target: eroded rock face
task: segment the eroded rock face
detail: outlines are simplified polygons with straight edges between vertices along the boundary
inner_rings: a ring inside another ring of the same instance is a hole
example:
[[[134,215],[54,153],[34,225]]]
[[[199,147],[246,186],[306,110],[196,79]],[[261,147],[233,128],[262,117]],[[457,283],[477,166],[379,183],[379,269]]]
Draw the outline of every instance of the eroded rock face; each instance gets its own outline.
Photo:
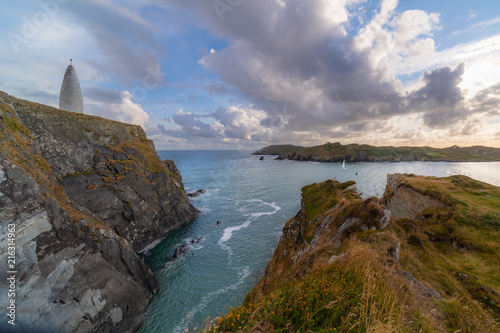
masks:
[[[398,174],[389,174],[387,177],[387,187],[386,192],[389,195],[384,196],[382,202],[387,205],[388,209],[390,210],[393,217],[398,218],[408,218],[413,219],[421,212],[430,207],[444,207],[444,205],[438,200],[425,195],[408,187],[403,183],[397,182],[400,177]]]
[[[191,206],[183,189],[181,178],[174,181],[140,127],[123,124],[85,115],[72,113],[16,99],[0,91],[0,212],[0,261],[7,264],[8,228],[15,225],[15,289],[16,311],[15,326],[9,325],[5,319],[0,322],[0,332],[135,332],[144,319],[143,313],[150,297],[158,290],[158,284],[151,271],[136,254],[136,250],[162,236],[170,229],[187,221],[197,214],[197,210]],[[11,300],[8,296],[7,269],[0,270],[0,302],[3,306]]]
[[[6,230],[8,224],[15,225],[16,269],[16,326],[8,325],[4,319],[0,324],[0,332],[89,332],[94,330],[98,332],[108,332],[113,328],[125,332],[134,332],[140,325],[144,318],[142,313],[152,295],[158,288],[157,282],[149,268],[144,264],[127,243],[113,232],[95,226],[91,216],[82,215],[82,221],[72,221],[70,217],[75,211],[69,212],[47,193],[47,189],[39,185],[28,172],[10,162],[1,154],[0,166],[3,176],[0,180],[0,218],[2,230]],[[4,305],[7,294],[7,287],[3,282],[0,291]],[[7,262],[7,251],[1,251],[0,258],[1,262]],[[1,281],[6,281],[7,271],[3,269],[0,273]],[[7,248],[7,238],[1,238],[1,249]]]

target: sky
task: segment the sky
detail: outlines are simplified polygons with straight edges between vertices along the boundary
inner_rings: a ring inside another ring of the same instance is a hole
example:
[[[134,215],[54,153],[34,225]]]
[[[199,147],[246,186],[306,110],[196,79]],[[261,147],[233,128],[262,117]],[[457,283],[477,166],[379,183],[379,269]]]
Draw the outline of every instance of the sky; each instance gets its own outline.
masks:
[[[0,90],[17,97],[57,107],[62,79],[71,58],[79,78],[84,98],[85,113],[142,126],[158,150],[211,149],[258,149],[271,144],[292,144],[309,146],[332,142],[404,146],[432,146],[437,147],[482,145],[500,147],[500,2],[496,0],[385,0],[377,1],[355,0],[46,0],[35,1],[20,0],[0,3]]]

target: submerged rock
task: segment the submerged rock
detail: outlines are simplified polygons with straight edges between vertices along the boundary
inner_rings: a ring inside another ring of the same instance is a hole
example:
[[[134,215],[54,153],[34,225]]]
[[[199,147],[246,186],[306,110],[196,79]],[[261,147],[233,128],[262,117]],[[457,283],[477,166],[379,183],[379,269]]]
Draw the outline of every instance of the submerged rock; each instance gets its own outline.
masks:
[[[191,240],[192,245],[193,244],[196,244],[200,242],[203,238],[203,236],[201,236],[196,238],[195,238]]]
[[[190,244],[198,244],[203,238],[203,236],[199,236],[201,237],[196,237],[192,239],[189,243],[186,243],[176,248],[172,256],[172,259],[176,259],[188,251],[190,247]]]

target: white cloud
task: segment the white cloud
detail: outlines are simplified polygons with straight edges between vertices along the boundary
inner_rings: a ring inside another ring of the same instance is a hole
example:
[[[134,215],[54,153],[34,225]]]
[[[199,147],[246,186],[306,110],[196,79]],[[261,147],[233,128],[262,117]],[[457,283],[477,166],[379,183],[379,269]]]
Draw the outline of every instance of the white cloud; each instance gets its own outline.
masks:
[[[493,18],[488,20],[479,22],[474,24],[467,28],[462,30],[457,30],[452,33],[452,36],[454,36],[462,34],[468,32],[476,31],[480,31],[489,27],[500,23],[500,16],[497,16]],[[475,18],[478,16],[474,13],[469,15],[469,18]]]
[[[85,100],[85,113],[91,114],[109,119],[131,124],[142,126],[144,129],[148,124],[149,120],[149,116],[142,108],[140,104],[135,103],[132,99],[132,94],[127,91],[120,92],[120,100],[115,102],[110,103],[105,100]]]

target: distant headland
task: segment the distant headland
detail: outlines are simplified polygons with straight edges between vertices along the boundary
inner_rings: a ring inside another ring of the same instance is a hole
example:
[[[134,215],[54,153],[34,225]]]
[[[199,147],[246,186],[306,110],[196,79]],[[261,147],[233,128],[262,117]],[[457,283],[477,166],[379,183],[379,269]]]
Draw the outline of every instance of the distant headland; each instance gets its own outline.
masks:
[[[327,143],[321,145],[310,147],[306,147],[290,145],[270,145],[251,154],[256,155],[279,155],[276,159],[281,160],[286,159],[300,161],[335,162],[341,162],[344,160],[347,162],[391,162],[414,161],[438,161],[461,162],[471,162],[500,161],[500,148],[496,148],[480,146],[460,147],[455,145],[447,148],[417,147],[412,147],[374,146],[362,144],[353,144],[343,145],[337,142],[333,143]]]

